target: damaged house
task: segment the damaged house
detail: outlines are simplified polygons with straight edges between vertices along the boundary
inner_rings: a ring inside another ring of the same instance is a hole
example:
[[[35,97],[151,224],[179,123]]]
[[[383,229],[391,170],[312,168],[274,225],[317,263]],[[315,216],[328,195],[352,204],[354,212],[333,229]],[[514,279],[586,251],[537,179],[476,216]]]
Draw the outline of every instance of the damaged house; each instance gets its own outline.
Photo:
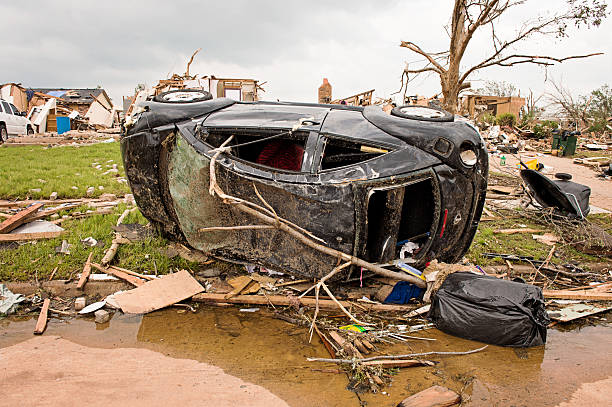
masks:
[[[70,118],[64,122],[70,124],[65,130],[91,128],[104,128],[111,127],[115,124],[117,117],[117,111],[105,90],[100,88],[73,89],[59,88],[26,88],[20,84],[14,83],[0,84],[0,98],[14,104],[21,112],[27,112],[27,117],[32,121],[36,132],[41,133],[58,131],[57,120],[62,117]]]
[[[81,116],[88,119],[89,124],[104,127],[112,127],[116,116],[116,111],[110,98],[104,89],[100,88],[68,89],[60,88],[37,88],[32,91],[46,96],[40,96],[42,100],[49,96],[57,99],[56,103],[74,112],[75,110]]]
[[[525,105],[525,98],[512,96],[492,96],[472,94],[470,95],[466,95],[462,98],[460,111],[462,115],[474,118],[484,113],[488,113],[494,116],[506,113],[512,113],[517,119],[520,115],[521,111]]]
[[[153,99],[162,100],[167,93],[174,100],[166,100],[167,102],[180,103],[191,100],[193,96],[186,93],[196,91],[205,92],[210,98],[228,98],[233,100],[250,102],[259,100],[258,91],[263,91],[262,85],[258,80],[252,79],[226,78],[218,78],[213,75],[198,78],[198,75],[191,76],[187,71],[184,75],[173,74],[169,79],[162,79],[152,88],[145,88],[138,90],[134,96],[124,97],[124,111],[126,115],[131,115],[136,107],[147,100]],[[180,93],[176,93],[176,91],[184,91]]]

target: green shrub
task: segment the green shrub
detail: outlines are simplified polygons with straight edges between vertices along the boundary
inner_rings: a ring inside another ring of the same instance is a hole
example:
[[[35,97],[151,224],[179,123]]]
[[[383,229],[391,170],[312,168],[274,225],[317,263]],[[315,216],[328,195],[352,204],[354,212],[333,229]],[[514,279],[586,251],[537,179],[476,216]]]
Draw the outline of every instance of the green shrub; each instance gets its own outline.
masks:
[[[553,130],[559,127],[559,125],[556,121],[544,120],[534,126],[532,130],[537,138],[546,138],[550,137],[552,130]]]
[[[508,126],[512,127],[512,126],[516,125],[517,119],[515,115],[511,113],[505,113],[501,114],[498,114],[496,120],[498,125],[503,126]]]
[[[496,124],[496,117],[493,115],[489,113],[485,113],[485,114],[481,116],[481,121],[491,126]]]

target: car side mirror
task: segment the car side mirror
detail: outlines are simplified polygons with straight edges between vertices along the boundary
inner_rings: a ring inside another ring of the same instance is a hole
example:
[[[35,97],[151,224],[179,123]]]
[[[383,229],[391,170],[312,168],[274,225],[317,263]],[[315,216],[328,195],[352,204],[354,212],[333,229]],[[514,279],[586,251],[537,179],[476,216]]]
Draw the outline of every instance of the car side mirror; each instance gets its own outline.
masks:
[[[18,112],[18,115],[21,116],[26,117],[27,115],[27,113],[25,112]]]

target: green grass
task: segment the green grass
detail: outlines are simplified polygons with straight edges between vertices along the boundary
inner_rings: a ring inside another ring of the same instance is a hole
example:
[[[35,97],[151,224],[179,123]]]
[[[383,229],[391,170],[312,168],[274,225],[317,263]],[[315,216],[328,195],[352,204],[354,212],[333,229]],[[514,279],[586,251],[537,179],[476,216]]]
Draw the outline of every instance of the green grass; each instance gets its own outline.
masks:
[[[129,192],[129,188],[126,183],[119,183],[115,174],[102,175],[116,163],[120,178],[125,176],[121,159],[119,143],[106,143],[84,146],[64,146],[48,148],[40,146],[14,146],[4,145],[0,147],[0,199],[47,199],[52,192],[58,192],[58,198],[79,198],[85,196],[87,188],[91,186],[95,187],[94,197],[107,193],[122,195]],[[101,171],[93,167],[95,161],[103,167]],[[40,189],[40,192],[31,192],[32,189]],[[105,188],[100,191],[99,186]]]
[[[17,248],[0,250],[0,281],[9,280],[17,281],[34,280],[36,275],[39,280],[47,280],[54,268],[59,267],[53,279],[63,279],[76,276],[81,271],[90,251],[94,251],[93,261],[99,263],[110,245],[115,232],[111,229],[116,223],[118,218],[126,207],[123,203],[110,215],[95,215],[84,218],[64,221],[62,225],[68,232],[58,238],[25,243]],[[199,266],[195,263],[191,263],[177,256],[171,259],[165,256],[160,250],[169,243],[159,235],[144,241],[121,245],[112,264],[135,271],[154,273],[156,267],[159,274],[163,274],[183,268],[197,270]],[[123,223],[148,223],[138,210],[127,215]],[[80,241],[90,236],[104,243],[104,247],[87,247]],[[61,245],[63,239],[72,245],[69,255],[55,253],[55,248]],[[83,212],[88,208],[84,207],[73,209]]]
[[[0,146],[0,199],[46,198],[54,191],[58,192],[58,198],[83,198],[89,185],[95,187],[94,197],[106,192],[121,195],[130,192],[127,184],[117,182],[117,177],[112,174],[102,175],[114,163],[118,164],[119,176],[124,176],[119,147],[119,142],[78,147],[70,146],[47,148],[39,146]],[[100,262],[115,235],[112,229],[120,215],[126,208],[126,204],[120,204],[109,215],[95,215],[79,219],[66,220],[61,225],[67,232],[59,238],[27,242],[11,249],[0,248],[0,280],[47,280],[54,268],[58,268],[54,278],[59,279],[74,277],[81,271],[89,253],[93,250],[93,261]],[[160,250],[168,244],[167,240],[157,235],[144,241],[121,245],[112,264],[140,272],[146,272],[163,274],[182,268],[196,270],[199,266],[178,257],[168,258]],[[127,215],[123,223],[148,223],[138,210]],[[89,248],[80,241],[90,236],[104,243],[104,247]],[[57,254],[55,248],[61,245],[63,239],[72,245],[70,255]],[[77,211],[84,212],[92,209],[86,205],[59,213],[59,216]],[[93,162],[101,163],[103,170],[94,169]],[[28,192],[33,188],[41,188],[41,193]],[[101,184],[105,189],[99,190]]]
[[[608,149],[609,150],[594,150],[596,151],[589,150],[585,150],[577,151],[574,156],[570,157],[573,158],[581,158],[602,157],[606,157],[610,158],[612,155],[612,150]]]

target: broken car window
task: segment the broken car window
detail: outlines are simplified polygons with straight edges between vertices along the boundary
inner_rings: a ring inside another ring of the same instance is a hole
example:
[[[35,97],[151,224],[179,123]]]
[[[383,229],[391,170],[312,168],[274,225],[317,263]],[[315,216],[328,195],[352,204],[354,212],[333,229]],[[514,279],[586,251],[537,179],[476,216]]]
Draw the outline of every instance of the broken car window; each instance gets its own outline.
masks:
[[[327,170],[346,166],[369,160],[389,152],[389,150],[377,147],[369,146],[352,141],[348,141],[340,139],[331,138],[327,138],[326,143],[321,162],[321,170]]]
[[[214,147],[218,147],[230,136],[234,136],[229,146],[233,146],[229,154],[241,160],[280,170],[291,171],[297,172],[301,171],[306,142],[308,136],[308,132],[292,132],[275,130],[273,131],[248,131],[237,133],[226,131],[216,131],[212,130],[207,134],[204,141]]]

